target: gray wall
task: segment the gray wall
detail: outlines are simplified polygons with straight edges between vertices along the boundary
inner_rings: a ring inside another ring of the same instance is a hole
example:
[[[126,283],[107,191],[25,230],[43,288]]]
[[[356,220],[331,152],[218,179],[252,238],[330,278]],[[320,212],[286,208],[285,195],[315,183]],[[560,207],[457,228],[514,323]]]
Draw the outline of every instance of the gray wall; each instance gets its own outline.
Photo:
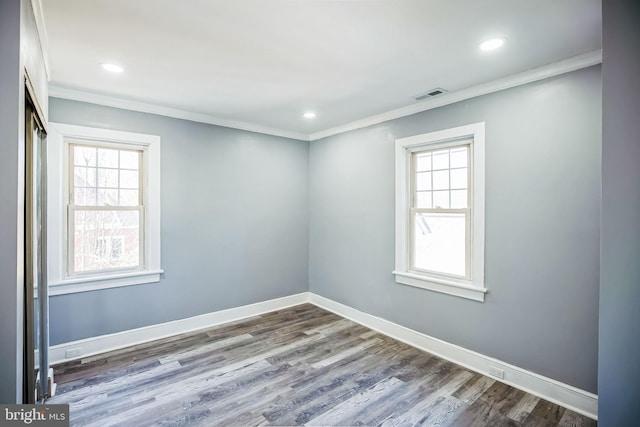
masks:
[[[309,290],[408,327],[590,391],[596,392],[599,253],[601,83],[599,66],[583,70],[318,141],[307,143],[152,115],[51,98],[51,121],[161,135],[162,139],[162,261],[166,273],[161,283],[51,297],[51,326],[52,344],[173,320]],[[394,203],[393,140],[398,138],[475,122],[487,121],[486,282],[489,292],[485,304],[396,284],[393,279]]]
[[[596,391],[598,307],[601,136],[601,76],[598,66],[462,102],[310,143],[310,291],[427,334],[592,392]],[[392,273],[394,262],[394,139],[477,122],[486,121],[486,286],[489,290],[484,304],[395,283]]]
[[[55,344],[188,317],[307,291],[308,275],[308,143],[165,117],[52,98],[50,102],[50,121],[158,135],[162,138],[161,184],[162,224],[161,230],[163,279],[157,283],[51,297],[50,313],[51,343]]]
[[[22,402],[24,295],[24,195],[25,151],[24,118],[25,104],[24,69],[28,70],[35,92],[35,102],[41,105],[47,101],[47,84],[44,64],[30,0],[0,0],[0,189],[0,344],[0,403]],[[46,107],[43,112],[46,118]]]
[[[22,112],[20,99],[23,99],[20,66],[20,2],[3,0],[0,3],[0,70],[0,180],[0,243],[0,344],[0,403],[16,403],[21,397],[22,355],[22,291],[23,287],[22,240],[20,235],[23,231],[19,217],[23,215],[22,204],[23,191],[21,177],[24,173],[24,151],[21,147],[24,135],[20,127]]]
[[[603,130],[602,153],[602,224],[600,294],[600,335],[599,358],[599,425],[605,427],[638,425],[638,404],[640,400],[640,234],[640,80],[640,4],[635,0],[603,1]]]

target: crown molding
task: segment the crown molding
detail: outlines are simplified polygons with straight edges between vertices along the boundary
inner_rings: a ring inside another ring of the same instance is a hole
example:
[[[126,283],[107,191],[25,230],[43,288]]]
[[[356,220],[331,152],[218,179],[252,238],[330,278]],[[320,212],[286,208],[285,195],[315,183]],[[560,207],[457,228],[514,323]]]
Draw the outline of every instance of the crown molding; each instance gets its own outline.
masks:
[[[54,85],[49,85],[49,96],[59,98],[84,102],[111,107],[134,111],[154,114],[208,124],[253,132],[293,139],[305,141],[309,140],[307,134],[268,127],[256,124],[233,120],[219,118],[211,115],[193,112],[136,101],[105,95],[88,92]]]
[[[549,78],[602,63],[602,50],[596,50],[553,63],[482,84],[446,94],[407,106],[314,133],[308,134],[269,127],[247,122],[225,119],[206,114],[198,113],[105,95],[52,85],[49,88],[49,96],[54,97],[79,101],[123,109],[148,113],[209,124],[304,141],[313,141],[388,121],[480,96]]]
[[[309,135],[309,140],[313,141],[346,132],[362,128],[436,108],[457,102],[537,81],[602,63],[602,50],[596,50],[553,63],[489,82],[446,94],[419,102],[414,104],[362,119],[343,125],[315,133]]]

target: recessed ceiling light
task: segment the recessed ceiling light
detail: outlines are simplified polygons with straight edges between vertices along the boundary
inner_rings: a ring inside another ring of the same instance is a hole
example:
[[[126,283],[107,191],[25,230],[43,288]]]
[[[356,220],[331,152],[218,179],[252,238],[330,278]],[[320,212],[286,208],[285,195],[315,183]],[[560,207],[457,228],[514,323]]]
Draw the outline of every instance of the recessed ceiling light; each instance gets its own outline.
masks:
[[[485,41],[480,44],[479,48],[484,51],[490,51],[496,49],[500,47],[504,44],[505,40],[504,38],[493,38]]]
[[[307,119],[312,119],[316,117],[316,113],[311,111],[310,111],[303,113],[303,117]]]
[[[122,73],[124,70],[124,68],[118,65],[110,63],[102,63],[101,65],[104,70],[114,73]]]

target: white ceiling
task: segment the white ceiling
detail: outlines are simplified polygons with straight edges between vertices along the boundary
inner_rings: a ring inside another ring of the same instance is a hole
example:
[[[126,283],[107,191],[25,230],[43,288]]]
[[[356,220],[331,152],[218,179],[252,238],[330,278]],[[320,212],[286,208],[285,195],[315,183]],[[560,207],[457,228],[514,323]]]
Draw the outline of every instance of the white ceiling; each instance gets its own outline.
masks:
[[[601,0],[174,0],[42,0],[42,6],[48,43],[52,94],[98,94],[197,114],[211,122],[252,128],[274,134],[309,135],[416,103],[411,97],[438,86],[454,92],[585,53],[601,49]],[[506,37],[506,44],[498,51],[480,52],[478,43],[495,35]],[[123,74],[110,74],[99,68],[102,62],[115,62],[126,68]],[[305,110],[317,111],[316,120],[302,119]]]

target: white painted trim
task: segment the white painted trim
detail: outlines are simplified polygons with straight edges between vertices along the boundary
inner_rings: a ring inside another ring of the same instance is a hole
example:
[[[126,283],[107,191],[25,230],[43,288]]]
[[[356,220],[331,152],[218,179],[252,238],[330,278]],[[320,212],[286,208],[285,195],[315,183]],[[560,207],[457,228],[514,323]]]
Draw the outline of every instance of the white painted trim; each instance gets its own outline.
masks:
[[[92,291],[111,288],[135,285],[160,282],[160,275],[165,271],[161,270],[157,270],[147,271],[145,270],[119,274],[114,274],[107,276],[96,276],[78,277],[71,279],[66,279],[49,283],[49,296],[53,296],[74,293]]]
[[[591,418],[597,419],[597,395],[560,382],[424,334],[375,316],[366,313],[310,292],[304,292],[289,296],[155,325],[56,345],[50,348],[50,360],[52,365],[97,354],[176,335],[195,331],[306,303],[310,303],[424,351],[428,352],[487,376],[494,378],[489,371],[489,366],[505,371],[505,378],[497,380],[565,407]],[[81,354],[72,358],[65,358],[65,351],[81,349]]]
[[[111,334],[88,338],[57,345],[50,347],[49,361],[52,365],[130,346],[144,343],[176,335],[195,331],[212,327],[216,325],[239,320],[278,310],[305,303],[309,301],[308,291],[298,294],[214,312],[187,318]],[[81,349],[81,354],[72,358],[65,358],[65,351]]]
[[[54,85],[49,85],[49,96],[54,97],[84,102],[111,107],[159,115],[219,126],[299,140],[308,141],[308,135],[301,133],[268,127],[256,124],[241,121],[225,119],[206,114],[198,113],[136,101],[78,90],[66,88]]]
[[[353,308],[318,295],[310,293],[310,303],[370,328],[414,347],[433,354],[487,376],[497,378],[490,374],[489,367],[497,367],[505,372],[504,378],[499,381],[565,407],[590,418],[597,419],[597,395],[585,391],[572,386],[464,348],[429,336],[381,318],[365,313]]]
[[[49,195],[48,200],[49,223],[48,232],[49,249],[48,254],[48,263],[50,295],[58,295],[148,283],[159,282],[162,271],[161,261],[161,137],[152,135],[50,122],[48,140],[49,147],[48,156],[49,171],[48,180]],[[99,141],[119,144],[144,150],[143,165],[145,219],[144,224],[144,268],[138,271],[116,272],[109,274],[66,277],[67,268],[64,261],[67,250],[66,223],[65,219],[69,185],[67,181],[68,159],[67,147],[68,139],[80,139],[90,141]]]
[[[425,276],[399,271],[393,271],[396,282],[402,284],[430,290],[450,295],[457,296],[481,302],[484,302],[484,295],[487,293],[488,289],[463,284],[434,276],[428,276],[428,280]]]
[[[322,131],[310,134],[307,139],[314,141],[334,135],[358,129],[414,114],[472,98],[511,88],[567,73],[602,63],[602,50],[597,50],[579,55],[557,62],[482,84],[457,91],[451,92],[410,105]]]
[[[126,144],[144,145],[147,146],[160,142],[160,137],[156,135],[151,135],[108,129],[90,127],[51,122],[50,125],[52,125],[66,138],[72,138],[96,140]]]
[[[44,68],[47,81],[51,80],[50,71],[51,68],[50,61],[48,50],[48,38],[41,0],[31,0],[32,10],[34,15],[37,33],[43,57]]]
[[[101,105],[128,110],[148,113],[243,130],[304,141],[314,141],[334,135],[366,127],[479,96],[541,80],[602,63],[602,50],[597,50],[572,57],[567,59],[503,78],[457,91],[448,93],[413,104],[332,128],[309,134],[263,126],[257,124],[221,118],[206,114],[198,113],[100,94],[62,87],[54,84],[49,86],[49,96]]]
[[[486,291],[484,280],[484,232],[485,222],[484,218],[485,198],[485,122],[480,122],[398,139],[395,142],[395,266],[395,282],[483,302]],[[466,267],[468,274],[466,278],[447,278],[434,274],[412,271],[410,263],[412,239],[411,216],[412,205],[411,198],[411,159],[412,153],[418,150],[453,146],[457,140],[461,144],[469,144],[471,152],[471,187],[470,207],[472,225],[471,232],[467,242],[470,246],[466,255]]]

